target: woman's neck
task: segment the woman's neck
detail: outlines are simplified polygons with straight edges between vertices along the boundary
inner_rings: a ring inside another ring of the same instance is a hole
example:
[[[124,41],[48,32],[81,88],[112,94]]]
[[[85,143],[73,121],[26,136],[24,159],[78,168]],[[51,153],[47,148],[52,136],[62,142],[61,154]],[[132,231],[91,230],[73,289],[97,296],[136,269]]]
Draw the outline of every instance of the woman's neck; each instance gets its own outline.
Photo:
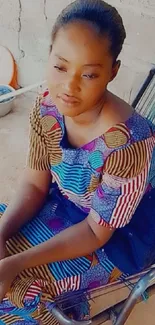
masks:
[[[75,117],[71,118],[72,121],[75,125],[83,127],[90,126],[92,124],[93,124],[98,121],[100,117],[104,106],[107,99],[106,93],[97,105],[91,109]]]

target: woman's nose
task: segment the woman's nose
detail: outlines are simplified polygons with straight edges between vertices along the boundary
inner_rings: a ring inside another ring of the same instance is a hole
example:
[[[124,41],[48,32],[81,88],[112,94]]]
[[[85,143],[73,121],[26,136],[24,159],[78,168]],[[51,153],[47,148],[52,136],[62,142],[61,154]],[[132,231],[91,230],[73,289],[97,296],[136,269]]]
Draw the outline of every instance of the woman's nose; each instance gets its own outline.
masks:
[[[80,90],[80,82],[78,78],[74,76],[71,76],[67,78],[64,83],[64,88],[68,95],[69,94],[74,95],[75,92],[79,92]]]

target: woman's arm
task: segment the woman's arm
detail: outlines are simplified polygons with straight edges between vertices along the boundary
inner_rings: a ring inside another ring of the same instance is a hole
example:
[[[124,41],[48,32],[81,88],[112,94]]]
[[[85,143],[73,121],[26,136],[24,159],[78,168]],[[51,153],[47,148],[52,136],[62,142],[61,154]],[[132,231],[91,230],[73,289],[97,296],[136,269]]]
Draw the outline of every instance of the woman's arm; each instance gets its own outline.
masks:
[[[6,241],[21,228],[22,224],[23,225],[35,215],[42,207],[48,192],[51,180],[51,176],[49,171],[41,171],[33,170],[29,168],[26,168],[23,179],[16,193],[15,197],[12,202],[8,207],[3,215],[0,220],[0,241]]]
[[[22,253],[8,257],[7,257],[0,261],[0,303],[4,297],[9,290],[11,284],[14,279],[22,270],[44,264],[57,261],[71,259],[87,255],[92,252],[101,247],[107,242],[112,235],[114,230],[110,230],[110,228],[102,227],[98,225],[92,220],[90,215],[86,220],[63,231],[54,237],[49,240]]]
[[[12,262],[18,267],[17,273],[21,272],[22,270],[44,264],[46,264],[57,261],[61,261],[69,259],[72,259],[87,255],[93,252],[97,249],[101,247],[109,240],[112,235],[114,231],[109,228],[102,227],[96,224],[89,215],[88,218],[80,223],[69,228],[63,231],[54,237],[47,241],[24,252],[19,254],[12,257]]]

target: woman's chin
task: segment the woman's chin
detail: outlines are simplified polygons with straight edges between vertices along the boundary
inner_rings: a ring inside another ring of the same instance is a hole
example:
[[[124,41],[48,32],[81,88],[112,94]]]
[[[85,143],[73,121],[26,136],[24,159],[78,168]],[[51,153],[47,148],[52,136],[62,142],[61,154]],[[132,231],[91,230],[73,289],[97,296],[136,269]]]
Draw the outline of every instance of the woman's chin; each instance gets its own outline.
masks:
[[[79,109],[80,108],[76,106],[78,105],[61,105],[63,104],[59,105],[61,104],[57,105],[58,110],[60,113],[61,114],[65,116],[71,117],[75,117],[79,115],[81,113]]]

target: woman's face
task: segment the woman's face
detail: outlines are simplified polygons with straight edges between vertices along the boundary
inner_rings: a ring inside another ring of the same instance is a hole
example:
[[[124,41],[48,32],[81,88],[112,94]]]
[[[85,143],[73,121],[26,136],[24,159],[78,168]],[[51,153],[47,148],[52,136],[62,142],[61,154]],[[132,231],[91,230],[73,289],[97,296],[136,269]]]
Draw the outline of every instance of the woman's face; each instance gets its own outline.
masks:
[[[114,78],[117,73],[118,67],[113,65],[113,58],[110,52],[110,42],[106,35],[104,39],[97,35],[91,26],[86,23],[72,23],[59,30],[56,36],[49,59],[48,70],[48,87],[53,101],[62,115],[71,117],[75,117],[89,110],[95,109],[102,101],[104,97],[104,93],[108,83]]]

